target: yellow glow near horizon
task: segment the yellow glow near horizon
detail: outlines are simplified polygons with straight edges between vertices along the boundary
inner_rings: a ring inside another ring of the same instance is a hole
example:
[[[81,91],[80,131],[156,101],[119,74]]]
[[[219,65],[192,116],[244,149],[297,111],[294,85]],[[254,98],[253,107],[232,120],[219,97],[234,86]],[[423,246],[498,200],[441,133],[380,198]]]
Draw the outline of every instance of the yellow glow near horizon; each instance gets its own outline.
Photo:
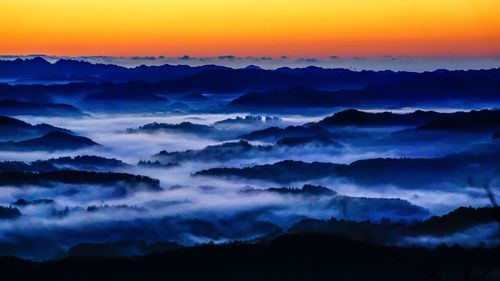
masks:
[[[423,56],[477,56],[500,55],[500,1],[496,0],[330,0],[147,0],[46,0],[0,0],[0,54],[19,54],[42,53],[58,55],[178,55],[186,54],[204,56],[227,54],[241,55],[342,56],[408,55]]]

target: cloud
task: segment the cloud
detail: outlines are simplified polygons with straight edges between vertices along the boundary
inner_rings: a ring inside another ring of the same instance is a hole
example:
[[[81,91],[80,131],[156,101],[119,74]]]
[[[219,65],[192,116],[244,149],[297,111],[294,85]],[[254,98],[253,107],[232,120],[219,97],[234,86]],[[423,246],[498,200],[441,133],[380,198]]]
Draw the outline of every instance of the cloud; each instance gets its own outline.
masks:
[[[221,60],[230,60],[241,59],[241,58],[231,55],[225,55],[221,56],[216,57]]]
[[[19,207],[22,215],[18,220],[0,220],[0,245],[14,245],[14,254],[34,259],[53,258],[58,252],[50,249],[64,250],[81,242],[103,242],[140,237],[152,241],[172,239],[187,244],[213,240],[221,242],[236,239],[251,239],[263,234],[255,226],[264,223],[285,229],[304,217],[323,219],[345,216],[339,202],[326,198],[313,198],[283,195],[266,192],[251,194],[242,191],[250,188],[259,189],[282,186],[271,182],[244,180],[192,177],[195,171],[222,166],[235,167],[271,163],[285,159],[346,163],[365,158],[406,156],[407,149],[390,149],[373,145],[380,136],[390,134],[392,130],[351,128],[334,130],[339,139],[345,138],[356,143],[338,152],[312,146],[286,150],[276,150],[268,154],[250,154],[240,160],[237,156],[223,162],[197,161],[186,162],[172,168],[150,168],[135,166],[139,160],[147,160],[160,150],[175,151],[198,149],[221,143],[211,139],[189,135],[162,133],[154,134],[131,134],[126,132],[126,128],[135,128],[151,122],[177,123],[188,121],[208,125],[227,118],[246,115],[246,113],[233,114],[147,115],[117,115],[97,114],[80,118],[34,117],[21,117],[26,121],[33,123],[46,123],[69,129],[102,144],[103,148],[57,153],[31,152],[22,153],[0,152],[0,159],[31,161],[55,157],[88,154],[120,159],[134,166],[124,168],[123,172],[158,178],[164,191],[154,192],[139,191],[125,194],[116,192],[116,186],[104,185],[83,185],[59,184],[53,188],[47,188],[34,186],[0,188],[0,206],[9,206],[18,199],[33,200],[46,198],[54,200],[55,204],[44,204]],[[292,187],[300,188],[304,184],[317,184],[333,189],[343,196],[375,198],[401,198],[411,203],[431,210],[433,214],[443,214],[461,205],[483,206],[489,203],[480,191],[452,185],[442,190],[419,188],[410,190],[388,185],[366,187],[332,178],[325,178],[293,183]],[[351,214],[351,218],[379,220],[383,215],[398,219],[402,216],[390,210],[391,203],[383,200],[376,204],[371,199],[350,199],[359,204]],[[284,125],[296,125],[320,120],[325,116],[280,115]],[[442,152],[443,146],[431,148],[425,145],[412,147],[412,151],[422,156],[432,156]],[[431,244],[432,237],[416,237],[408,240]],[[88,212],[87,207],[95,206],[95,212]],[[448,240],[466,241],[454,236]],[[445,149],[458,149],[455,145]],[[353,133],[361,134],[358,140]]]
[[[282,67],[289,67],[294,68],[301,67],[314,66],[326,68],[342,68],[356,70],[376,70],[413,71],[419,72],[432,71],[438,69],[461,70],[498,68],[500,56],[480,57],[416,57],[389,55],[376,57],[342,57],[333,55],[328,57],[292,57],[284,55],[275,57],[265,56],[247,56],[225,55],[206,57],[199,57],[187,54],[180,56],[136,56],[132,57],[114,56],[81,56],[77,57],[42,55],[29,55],[25,56],[7,55],[0,56],[0,60],[12,60],[18,58],[27,58],[42,57],[50,62],[55,62],[60,59],[73,59],[87,61],[93,63],[115,64],[127,67],[136,67],[142,65],[148,65],[155,66],[167,64],[173,65],[186,64],[193,66],[198,66],[208,64],[212,64],[235,68],[242,68],[253,64],[265,69],[276,69]]]
[[[303,63],[302,62],[310,63],[314,63],[318,62],[318,59],[316,58],[300,58],[296,60],[298,61],[297,62]]]

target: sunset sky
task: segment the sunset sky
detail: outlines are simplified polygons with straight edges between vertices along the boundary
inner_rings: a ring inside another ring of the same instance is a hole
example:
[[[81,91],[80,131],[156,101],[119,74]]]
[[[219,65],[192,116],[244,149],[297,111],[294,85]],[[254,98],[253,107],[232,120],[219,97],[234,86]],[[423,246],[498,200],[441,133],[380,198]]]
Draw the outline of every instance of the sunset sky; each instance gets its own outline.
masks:
[[[496,0],[307,0],[91,0],[0,0],[0,54],[28,54],[39,53],[55,55],[113,55],[122,56],[145,55],[178,55],[211,56],[225,54],[245,56],[381,56],[385,55],[432,56],[500,56],[500,1]]]

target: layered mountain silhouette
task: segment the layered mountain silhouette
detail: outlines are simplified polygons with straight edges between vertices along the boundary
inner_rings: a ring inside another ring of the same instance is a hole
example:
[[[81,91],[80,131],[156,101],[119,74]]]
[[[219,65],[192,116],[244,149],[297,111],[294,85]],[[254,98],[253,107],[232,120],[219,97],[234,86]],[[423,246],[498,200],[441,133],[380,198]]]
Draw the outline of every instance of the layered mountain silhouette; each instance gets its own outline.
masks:
[[[378,222],[386,217],[390,217],[394,219],[422,220],[429,217],[429,211],[422,207],[413,204],[406,200],[390,198],[378,198],[356,197],[341,195],[334,191],[325,187],[306,184],[301,189],[284,187],[279,188],[257,189],[245,189],[240,191],[250,196],[265,193],[272,193],[290,197],[298,197],[311,201],[311,207],[328,212],[336,212],[336,217],[355,221],[369,220]]]
[[[82,170],[102,171],[103,170],[114,170],[123,169],[131,166],[120,160],[113,158],[106,158],[98,156],[86,155],[81,156],[69,157],[70,156],[49,159],[45,160],[39,160],[31,163],[32,166],[47,166],[51,165],[58,169],[63,169],[68,168]]]
[[[83,184],[94,185],[108,185],[111,187],[117,187],[124,185],[133,188],[154,191],[158,191],[162,190],[159,184],[159,180],[143,176],[134,175],[125,173],[101,172],[97,172],[70,170],[60,170],[56,171],[35,173],[29,172],[8,172],[0,173],[0,186],[15,186],[20,187],[34,185],[48,187],[55,187],[58,183],[63,184],[75,184],[79,185]]]
[[[360,108],[369,107],[437,106],[455,104],[472,103],[489,105],[499,102],[497,92],[500,88],[499,69],[463,71],[447,71],[443,70],[421,73],[382,71],[353,71],[342,69],[326,69],[314,67],[293,69],[287,68],[272,70],[250,68],[244,69],[235,69],[211,66],[194,67],[184,66],[144,66],[129,68],[68,60],[60,60],[52,65],[40,57],[30,60],[0,61],[0,77],[34,80],[39,80],[40,84],[11,85],[0,84],[3,99],[14,99],[21,101],[54,102],[58,103],[71,101],[73,105],[86,110],[118,112],[123,111],[143,112],[175,110],[176,106],[167,102],[173,99],[177,105],[183,101],[187,104],[193,100],[185,94],[200,93],[210,93],[215,95],[242,94],[220,110],[238,111],[244,109],[250,111],[268,111],[288,109],[299,109],[304,107],[320,109],[354,107]],[[207,107],[195,106],[196,110],[213,111],[214,105]],[[77,82],[62,84],[49,84],[55,80]],[[140,103],[140,107],[134,106],[132,101]]]
[[[53,116],[76,117],[81,117],[85,115],[81,110],[71,105],[65,104],[21,101],[10,99],[5,100],[0,100],[0,112],[5,115],[12,116],[24,115],[25,116],[29,115],[40,116]]]
[[[167,165],[166,167],[172,167],[177,163],[193,161],[206,162],[224,162],[239,159],[254,159],[260,157],[273,157],[282,158],[285,153],[294,151],[296,153],[297,149],[301,149],[314,151],[316,149],[326,149],[322,152],[327,153],[338,150],[345,146],[327,137],[285,137],[277,141],[275,145],[262,145],[252,144],[245,140],[232,141],[226,142],[220,144],[210,145],[202,149],[195,150],[177,151],[169,152],[165,150],[161,151],[153,156],[153,161],[141,161],[140,164],[144,166],[156,166],[161,167]]]
[[[0,162],[0,172],[33,172],[42,170],[41,167],[39,167],[35,165],[31,165],[21,161],[2,161],[4,162]],[[48,168],[49,171],[54,169],[56,168],[52,165],[48,166],[50,167],[45,167],[42,169],[45,170]]]
[[[465,144],[482,140],[483,142],[491,140],[492,134],[499,130],[500,126],[498,121],[500,110],[486,110],[474,111],[467,112],[458,112],[442,114],[439,117],[432,119],[425,123],[415,127],[393,132],[389,137],[378,140],[381,144],[390,145],[400,144],[398,145],[410,144],[427,143],[432,146],[441,143],[457,144],[461,143]]]
[[[197,172],[195,175],[200,176],[235,177],[285,183],[323,178],[328,177],[348,180],[359,184],[370,185],[392,184],[407,188],[429,188],[429,184],[435,184],[434,188],[439,187],[440,183],[452,183],[464,186],[466,185],[481,186],[485,180],[498,178],[498,171],[500,164],[495,159],[500,157],[500,150],[498,145],[493,144],[471,151],[454,154],[445,157],[437,158],[384,158],[360,160],[347,165],[341,164],[314,162],[310,163],[288,160],[271,164],[240,168],[214,168]]]
[[[303,126],[289,126],[285,128],[272,127],[265,129],[256,131],[246,134],[239,136],[240,139],[251,140],[256,140],[265,141],[276,142],[284,138],[297,137],[304,138],[302,137],[313,138],[327,138],[331,135],[328,131],[323,129],[318,126],[313,126],[309,127]]]
[[[39,279],[174,280],[450,280],[498,280],[498,232],[499,212],[496,206],[500,176],[499,69],[460,71],[437,70],[419,73],[400,71],[356,71],[315,67],[264,69],[254,66],[237,69],[210,65],[197,67],[168,65],[127,67],[64,59],[52,63],[43,58],[0,60],[0,255],[32,259],[38,262],[0,257],[1,277],[7,280]],[[29,118],[66,126],[75,132],[45,124],[34,124]],[[85,136],[99,136],[106,148]]]
[[[189,122],[184,122],[177,124],[157,123],[153,123],[147,124],[136,129],[128,129],[127,132],[132,133],[163,133],[186,134],[195,135],[201,137],[207,138],[222,139],[231,139],[233,135],[229,132],[220,130],[212,126],[206,125],[196,124]]]
[[[305,219],[291,226],[288,231],[290,233],[324,233],[333,234],[360,240],[374,242],[378,244],[395,244],[400,243],[408,237],[429,236],[446,236],[473,228],[488,224],[496,224],[500,210],[498,207],[484,207],[480,208],[464,207],[460,207],[447,214],[440,216],[433,216],[423,221],[414,222],[404,221],[392,221],[389,219],[385,219],[380,223],[375,223],[367,221],[357,221],[341,220],[333,218],[328,220]]]
[[[167,169],[171,168],[178,167],[180,164],[176,162],[169,162],[163,163],[158,160],[153,161],[149,160],[140,160],[137,165],[140,167],[152,168]]]
[[[0,115],[0,141],[13,141],[24,140],[36,137],[39,137],[51,132],[56,132],[71,133],[68,130],[60,128],[45,124],[32,125],[18,119],[10,117]]]
[[[228,105],[229,108],[240,109],[252,108],[273,109],[293,108],[312,107],[326,108],[348,106],[353,106],[353,103],[340,95],[337,95],[333,92],[329,92],[303,88],[293,88],[286,90],[278,90],[267,92],[250,92],[232,101]]]
[[[249,193],[272,192],[280,194],[291,195],[317,196],[333,196],[337,195],[337,192],[333,190],[323,186],[318,186],[305,184],[302,188],[293,188],[283,187],[279,188],[257,189],[247,189],[242,192]]]
[[[17,78],[21,84],[23,80],[47,82],[56,81],[104,81],[120,82],[133,81],[153,81],[172,80],[191,75],[207,70],[224,69],[224,67],[210,65],[198,67],[191,67],[186,65],[172,66],[174,65],[151,66],[140,66],[132,68],[128,68],[110,64],[95,64],[83,61],[68,59],[61,59],[52,64],[40,56],[30,59],[26,59],[4,60],[0,61],[0,77],[7,78]]]
[[[317,126],[325,128],[346,126],[367,127],[381,127],[400,126],[413,127],[410,129],[396,132],[395,135],[403,136],[405,134],[419,134],[415,131],[431,131],[454,132],[477,133],[487,132],[492,133],[500,128],[500,110],[484,110],[464,112],[442,113],[431,111],[423,111],[419,110],[409,113],[405,113],[401,114],[389,112],[375,113],[361,111],[354,109],[348,109],[334,114],[316,123],[307,124],[310,126]]]
[[[444,116],[448,114],[431,111],[424,111],[418,110],[414,112],[410,113],[399,114],[390,112],[374,113],[366,112],[353,109],[349,109],[334,114],[318,122],[318,125],[325,126],[348,126],[371,127],[394,126],[413,126],[422,125],[438,117]]]
[[[427,73],[422,75],[415,74],[410,78],[395,82],[389,82],[385,85],[370,85],[357,89],[346,89],[334,91],[326,91],[316,88],[305,88],[301,87],[248,93],[234,100],[227,105],[229,109],[237,110],[246,109],[275,110],[306,107],[313,108],[378,107],[396,107],[432,105],[436,106],[457,103],[472,102],[489,104],[498,102],[498,98],[495,94],[499,89],[499,84],[497,80],[487,78],[475,77],[459,78],[459,75],[440,75],[436,73]]]
[[[153,92],[143,90],[145,82],[132,82],[125,84],[115,84],[107,85],[104,87],[97,86],[94,91],[90,91],[83,97],[82,106],[95,111],[111,112],[163,112],[167,111],[168,99],[158,95]]]
[[[257,157],[257,156],[262,155],[267,152],[271,152],[273,148],[272,146],[253,145],[245,141],[242,140],[234,142],[227,142],[217,145],[208,146],[200,150],[189,150],[181,152],[172,152],[162,151],[152,157],[163,163],[173,163],[189,161],[203,161],[201,162],[210,161],[208,162],[217,161],[228,161],[233,159]]]
[[[263,125],[270,126],[268,127],[275,126],[283,121],[278,117],[269,116],[251,115],[247,115],[243,117],[238,116],[234,118],[230,118],[215,122],[213,125],[221,127],[237,127],[244,126],[259,127]]]
[[[486,110],[474,111],[467,112],[460,112],[452,113],[440,116],[438,118],[434,118],[421,126],[417,127],[418,130],[440,130],[447,131],[470,132],[480,132],[485,131],[490,132],[494,132],[500,128],[500,110]]]
[[[130,167],[131,166],[117,159],[111,158],[106,158],[97,156],[83,155],[83,156],[51,158],[52,159],[34,161],[30,163],[26,163],[21,161],[8,161],[0,162],[0,172],[14,171],[15,172],[45,172],[69,169],[97,171],[114,170],[118,170]]]
[[[73,150],[92,147],[100,145],[90,139],[85,137],[78,136],[65,132],[58,131],[54,131],[46,134],[40,137],[21,141],[14,141],[4,142],[0,143],[0,150],[27,151],[33,151],[37,150],[42,151]]]
[[[193,175],[198,176],[233,177],[271,181],[281,183],[289,183],[299,181],[305,181],[313,179],[325,177],[329,175],[335,175],[338,168],[343,166],[342,164],[324,163],[319,162],[307,163],[300,161],[285,160],[273,164],[259,165],[242,168],[213,168],[197,172]]]
[[[309,145],[320,147],[327,147],[331,146],[341,148],[344,146],[342,144],[330,138],[322,136],[305,136],[303,137],[287,137],[283,138],[276,142],[277,146],[292,147],[298,147],[302,146]]]

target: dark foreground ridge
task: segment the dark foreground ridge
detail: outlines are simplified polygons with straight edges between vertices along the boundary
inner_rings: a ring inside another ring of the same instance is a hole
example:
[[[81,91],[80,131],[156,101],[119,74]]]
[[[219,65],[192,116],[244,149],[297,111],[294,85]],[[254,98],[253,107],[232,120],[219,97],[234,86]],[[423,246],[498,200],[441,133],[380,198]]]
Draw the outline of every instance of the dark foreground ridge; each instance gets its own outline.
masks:
[[[12,258],[0,258],[0,269],[5,280],[36,280],[40,279],[59,280],[420,280],[498,280],[500,276],[500,249],[471,249],[440,247],[436,249],[381,247],[362,242],[358,242],[332,235],[322,234],[298,234],[282,236],[276,239],[258,244],[248,244],[234,243],[222,245],[205,245],[189,248],[184,248],[163,253],[131,258],[65,258],[61,260],[38,263]]]

